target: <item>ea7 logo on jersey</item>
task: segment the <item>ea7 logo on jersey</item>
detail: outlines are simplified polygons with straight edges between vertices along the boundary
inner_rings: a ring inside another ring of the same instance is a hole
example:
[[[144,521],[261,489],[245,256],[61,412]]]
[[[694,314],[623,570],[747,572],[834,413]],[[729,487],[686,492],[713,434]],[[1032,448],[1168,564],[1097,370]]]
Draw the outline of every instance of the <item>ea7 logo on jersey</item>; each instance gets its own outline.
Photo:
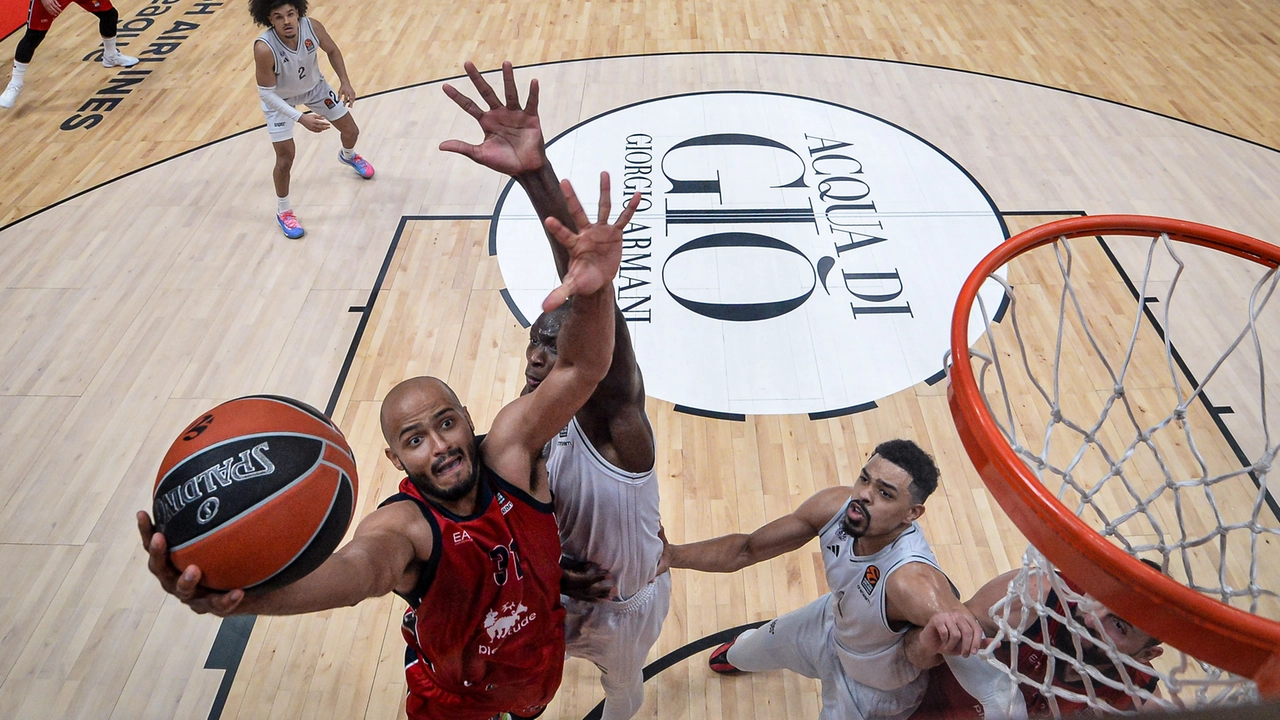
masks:
[[[871,564],[865,571],[862,579],[859,585],[859,589],[864,596],[869,598],[881,576],[881,573],[877,566]]]

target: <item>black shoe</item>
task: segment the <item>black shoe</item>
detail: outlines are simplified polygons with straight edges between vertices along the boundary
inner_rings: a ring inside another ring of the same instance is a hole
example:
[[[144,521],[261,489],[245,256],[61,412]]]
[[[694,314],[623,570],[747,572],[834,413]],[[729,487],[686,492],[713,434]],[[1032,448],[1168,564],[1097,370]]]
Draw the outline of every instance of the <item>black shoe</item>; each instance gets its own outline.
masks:
[[[712,671],[722,675],[740,675],[745,674],[745,671],[738,669],[729,662],[727,658],[727,653],[736,641],[737,637],[735,639],[718,647],[711,655],[709,659],[709,666]]]

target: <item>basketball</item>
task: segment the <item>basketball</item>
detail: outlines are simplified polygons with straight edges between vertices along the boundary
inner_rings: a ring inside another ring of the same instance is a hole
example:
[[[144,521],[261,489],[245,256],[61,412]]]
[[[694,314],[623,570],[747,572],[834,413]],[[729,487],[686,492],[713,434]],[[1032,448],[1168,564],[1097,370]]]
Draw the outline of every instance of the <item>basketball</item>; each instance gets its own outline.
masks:
[[[338,545],[351,522],[357,491],[357,476],[354,458],[342,432],[320,411],[302,402],[280,396],[258,395],[230,400],[210,410],[188,425],[170,447],[158,471],[153,493],[153,514],[157,531],[164,534],[172,563],[181,570],[194,563],[203,572],[202,585],[215,590],[281,587],[295,581],[318,567]]]

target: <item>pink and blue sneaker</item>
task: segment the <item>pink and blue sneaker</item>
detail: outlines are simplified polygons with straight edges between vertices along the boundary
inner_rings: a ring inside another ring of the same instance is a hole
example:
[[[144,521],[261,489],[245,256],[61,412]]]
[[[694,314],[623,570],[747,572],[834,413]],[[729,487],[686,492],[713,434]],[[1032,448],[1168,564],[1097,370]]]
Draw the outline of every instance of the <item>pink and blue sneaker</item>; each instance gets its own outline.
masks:
[[[350,160],[344,157],[340,150],[339,159],[341,162],[350,166],[364,179],[368,179],[372,178],[375,172],[372,165],[358,154],[354,154]]]
[[[305,231],[300,224],[292,210],[288,210],[277,215],[277,220],[285,236],[290,239],[297,239],[305,235]]]

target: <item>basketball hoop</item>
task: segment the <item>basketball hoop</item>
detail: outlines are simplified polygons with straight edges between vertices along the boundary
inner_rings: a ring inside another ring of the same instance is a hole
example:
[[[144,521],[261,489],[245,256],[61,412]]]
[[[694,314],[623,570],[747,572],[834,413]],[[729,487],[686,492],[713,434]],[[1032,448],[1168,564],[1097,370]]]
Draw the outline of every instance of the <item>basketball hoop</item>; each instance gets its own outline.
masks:
[[[1279,448],[1268,428],[1268,398],[1264,362],[1275,346],[1257,326],[1278,317],[1280,298],[1272,298],[1279,279],[1280,247],[1232,232],[1190,222],[1142,216],[1110,215],[1067,219],[1042,225],[1013,237],[984,258],[960,291],[952,323],[948,399],[961,440],[988,489],[1031,544],[1023,571],[1036,573],[1037,549],[1061,575],[1122,618],[1194,659],[1195,670],[1161,670],[1164,704],[1183,706],[1215,701],[1206,683],[1238,688],[1252,679],[1264,696],[1280,697],[1280,616],[1265,616],[1280,604],[1280,573],[1266,566],[1280,551],[1280,523],[1274,515],[1276,494],[1267,494],[1267,474]],[[1230,339],[1199,380],[1188,374],[1172,338],[1179,319],[1170,309],[1205,305],[1201,296],[1174,296],[1187,280],[1183,272],[1205,250],[1227,253],[1253,273],[1244,316],[1214,320]],[[1121,243],[1146,256],[1144,275],[1129,284],[1128,307],[1116,310],[1115,293],[1105,311],[1091,313],[1084,295],[1107,283],[1083,277],[1087,253],[1104,253],[1117,270],[1121,267],[1109,243]],[[1223,435],[1222,406],[1211,406],[1207,396],[1227,381],[1249,385],[1260,412],[1260,438],[1247,453],[1228,437],[1232,453],[1208,450]],[[1052,253],[1051,289],[1000,276],[1039,248]],[[1057,344],[1029,351],[1017,312],[1020,298],[1039,330],[1057,321]],[[988,282],[1004,286],[1009,318],[997,320],[978,294]],[[1102,379],[1097,389],[1074,398],[1059,378],[1068,373]],[[1248,510],[1224,510],[1227,495],[1253,503]],[[1194,687],[1199,699],[1179,699],[1178,688]],[[1165,569],[1158,572],[1137,557],[1146,554]],[[1239,703],[1242,694],[1231,690],[1217,693]],[[1163,350],[1162,364],[1142,362]],[[1154,409],[1155,400],[1164,398],[1172,406]],[[1168,268],[1167,279],[1152,268]]]

